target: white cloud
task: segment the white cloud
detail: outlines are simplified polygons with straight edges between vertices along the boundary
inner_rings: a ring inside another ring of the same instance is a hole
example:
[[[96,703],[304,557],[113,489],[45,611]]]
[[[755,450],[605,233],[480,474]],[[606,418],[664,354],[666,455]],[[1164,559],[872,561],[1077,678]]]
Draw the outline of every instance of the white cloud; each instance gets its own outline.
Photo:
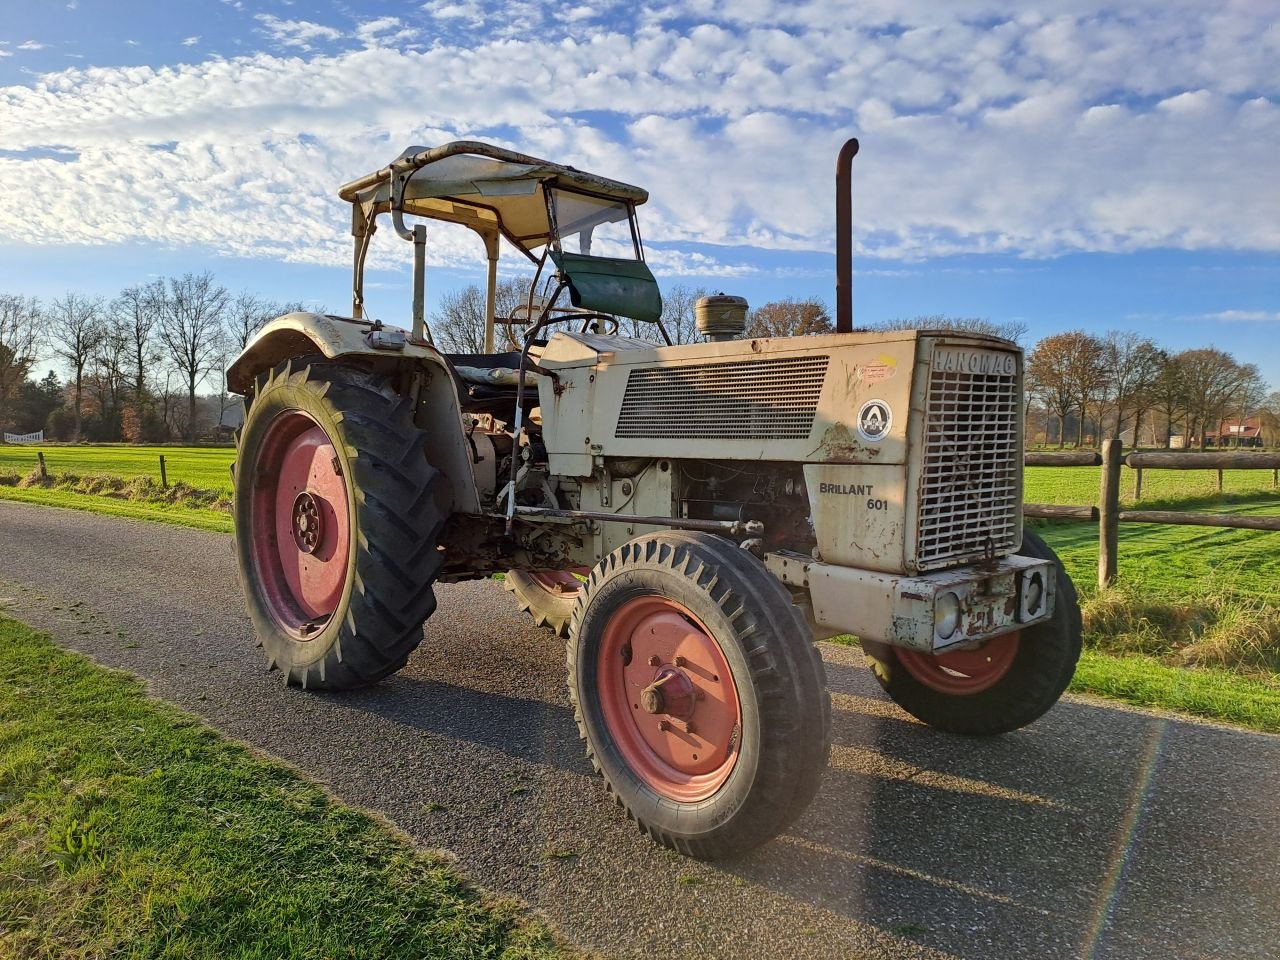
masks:
[[[18,50],[33,51],[44,49],[46,45],[42,43],[32,40],[28,40],[16,46]]]
[[[1260,310],[1226,310],[1205,315],[1202,319],[1223,322],[1280,322],[1280,312]]]
[[[0,57],[10,57],[13,55],[11,51],[0,49]]]
[[[942,11],[921,2],[705,0],[705,24],[690,24],[690,11],[601,4],[610,16],[532,19],[513,37],[494,0],[433,0],[422,8],[434,23],[431,49],[402,49],[415,30],[408,18],[378,17],[353,28],[363,47],[299,57],[314,45],[347,39],[336,27],[258,14],[261,30],[292,55],[258,54],[186,65],[68,70],[0,90],[0,141],[10,151],[72,149],[76,159],[0,159],[0,190],[13,194],[41,181],[52,199],[35,210],[0,209],[0,236],[63,243],[66,222],[78,218],[101,243],[133,239],[189,243],[222,253],[338,263],[350,255],[337,184],[385,163],[407,144],[479,137],[649,187],[644,229],[662,271],[712,273],[751,270],[731,247],[830,251],[833,231],[832,164],[838,145],[851,133],[863,138],[853,174],[859,250],[904,259],[995,251],[1031,256],[1154,248],[1280,250],[1274,156],[1280,155],[1280,76],[1264,16],[1234,3],[1207,12],[1191,0],[1135,1],[1122,18],[1087,0],[1046,0],[1038,16],[998,10],[992,0],[956,0]],[[472,262],[476,253],[465,237],[437,251],[438,262]],[[625,29],[604,26],[619,17],[635,20]],[[674,249],[698,243],[698,256]],[[170,215],[183,219],[178,241]]]
[[[415,28],[405,27],[398,17],[386,16],[359,24],[356,31],[357,38],[368,46],[393,46],[399,42],[415,38],[421,32]]]
[[[181,43],[184,46],[194,46],[200,41],[201,37],[197,35],[198,36],[190,36],[182,40]]]
[[[343,33],[335,28],[305,20],[289,20],[281,19],[269,14],[256,14],[255,18],[272,39],[281,46],[296,48],[306,51],[312,50],[314,41],[334,41],[342,39]]]

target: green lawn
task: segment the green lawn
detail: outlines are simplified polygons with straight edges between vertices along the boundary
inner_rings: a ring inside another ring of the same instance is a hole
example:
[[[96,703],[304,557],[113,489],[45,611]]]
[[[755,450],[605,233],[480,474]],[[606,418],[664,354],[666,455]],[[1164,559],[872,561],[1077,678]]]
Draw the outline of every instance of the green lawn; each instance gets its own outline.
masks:
[[[0,616],[0,956],[22,958],[170,957],[191,960],[278,960],[282,958],[507,958],[562,956],[548,931],[528,918],[516,904],[483,896],[443,860],[415,848],[404,836],[327,796],[322,789],[282,765],[262,760],[174,707],[147,699],[141,682],[56,648],[46,637]]]
[[[48,470],[52,474],[99,475],[123,477],[146,476],[159,480],[159,456],[165,455],[169,483],[184,482],[198,489],[231,493],[230,466],[234,459],[234,449],[161,446],[102,445],[0,445],[0,472],[10,471],[25,474],[37,466],[37,451],[43,452]]]
[[[1034,503],[1092,505],[1098,503],[1102,467],[1026,467],[1024,473],[1024,501]],[[1210,497],[1216,494],[1216,470],[1165,470],[1145,469],[1143,473],[1143,495],[1141,504],[1148,509],[1153,502]],[[1272,491],[1272,470],[1226,470],[1224,474],[1224,494],[1274,493],[1280,498],[1280,491]],[[1133,495],[1136,476],[1134,470],[1122,466],[1120,489],[1122,504],[1136,505]]]

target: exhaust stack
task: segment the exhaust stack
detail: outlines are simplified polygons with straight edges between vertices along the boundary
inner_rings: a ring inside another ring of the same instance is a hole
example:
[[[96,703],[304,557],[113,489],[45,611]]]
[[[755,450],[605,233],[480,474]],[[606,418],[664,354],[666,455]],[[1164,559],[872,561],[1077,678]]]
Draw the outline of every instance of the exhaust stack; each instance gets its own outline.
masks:
[[[852,161],[859,148],[859,141],[852,137],[842,147],[838,155],[836,176],[836,332],[849,333],[853,331],[852,296],[852,222],[851,199],[851,171]]]

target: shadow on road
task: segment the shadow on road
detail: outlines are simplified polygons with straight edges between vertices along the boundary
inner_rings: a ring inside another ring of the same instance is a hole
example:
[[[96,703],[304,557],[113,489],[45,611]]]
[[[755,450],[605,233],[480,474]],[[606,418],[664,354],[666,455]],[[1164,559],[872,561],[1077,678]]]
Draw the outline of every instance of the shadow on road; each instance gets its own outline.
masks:
[[[920,945],[965,957],[1073,957],[1262,956],[1259,930],[1280,933],[1277,906],[1262,888],[1252,910],[1213,898],[1215,881],[1250,888],[1238,841],[1232,843],[1236,866],[1226,867],[1211,826],[1223,819],[1225,799],[1204,793],[1203,764],[1220,764],[1244,733],[1077,702],[1065,702],[1027,730],[996,738],[963,738],[926,728],[890,707],[861,667],[828,662],[834,698],[832,759],[818,799],[786,836],[736,861],[709,867],[711,871]],[[456,739],[594,782],[567,703],[507,696],[475,687],[402,675],[372,691],[332,698],[344,708],[365,711],[407,728]],[[670,855],[628,843],[629,852],[662,876],[672,871]],[[1276,767],[1246,775],[1223,770],[1245,791],[1264,791]],[[629,830],[614,808],[601,805],[587,815],[605,819],[605,833]],[[1169,953],[1169,938],[1154,920],[1173,915],[1177,943],[1195,950]],[[510,669],[545,670],[538,650]],[[1251,868],[1274,879],[1275,867],[1263,859]],[[1278,761],[1275,739],[1258,738]]]

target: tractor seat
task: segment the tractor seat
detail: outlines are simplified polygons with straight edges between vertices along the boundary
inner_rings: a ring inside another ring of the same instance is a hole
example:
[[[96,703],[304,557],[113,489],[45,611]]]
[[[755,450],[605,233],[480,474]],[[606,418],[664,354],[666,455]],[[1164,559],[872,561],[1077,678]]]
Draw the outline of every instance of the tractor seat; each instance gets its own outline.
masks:
[[[445,354],[458,380],[461,406],[464,411],[475,413],[489,413],[504,420],[510,418],[514,412],[517,398],[520,352],[508,352],[495,354]],[[537,385],[538,375],[526,370],[524,405],[526,414],[540,403]]]

